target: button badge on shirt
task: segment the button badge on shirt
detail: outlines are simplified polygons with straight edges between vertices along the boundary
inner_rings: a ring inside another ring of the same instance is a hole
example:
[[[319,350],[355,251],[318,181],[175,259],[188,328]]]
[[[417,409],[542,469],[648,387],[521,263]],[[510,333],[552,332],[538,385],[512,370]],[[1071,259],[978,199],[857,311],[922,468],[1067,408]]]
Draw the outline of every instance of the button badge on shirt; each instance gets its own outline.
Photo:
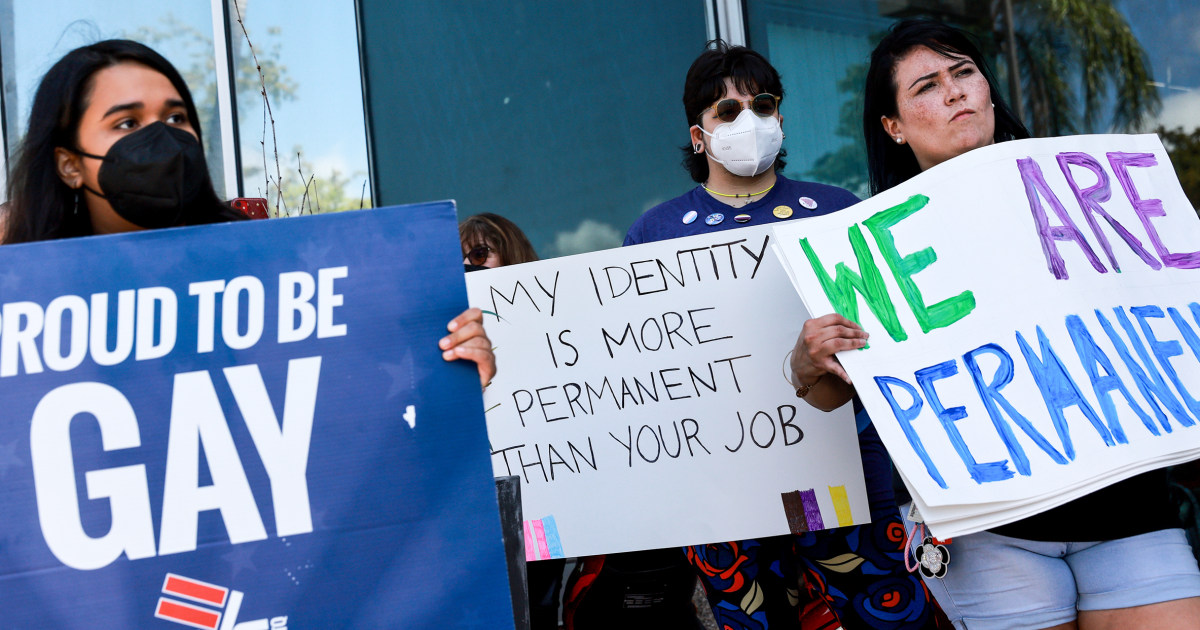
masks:
[[[742,213],[744,214],[739,214],[734,217],[734,220],[738,223],[745,223],[749,222],[752,218],[750,214]]]
[[[722,223],[724,219],[724,215],[720,213],[712,213],[706,217],[705,221],[708,226],[714,226]]]
[[[793,210],[789,206],[783,205],[775,207],[772,213],[776,217],[780,219],[786,219],[792,216]]]
[[[698,215],[695,210],[690,210],[684,215],[682,219],[682,223],[686,225],[693,223],[697,219]]]
[[[798,201],[800,205],[809,210],[813,210],[817,208],[818,204],[815,200],[809,197],[800,197]]]

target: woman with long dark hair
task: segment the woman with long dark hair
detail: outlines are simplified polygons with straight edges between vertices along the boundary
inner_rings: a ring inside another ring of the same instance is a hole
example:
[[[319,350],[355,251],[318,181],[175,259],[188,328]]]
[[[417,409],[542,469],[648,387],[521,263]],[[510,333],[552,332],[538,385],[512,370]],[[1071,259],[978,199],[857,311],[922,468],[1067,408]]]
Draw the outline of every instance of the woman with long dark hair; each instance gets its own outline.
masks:
[[[181,76],[167,60],[147,46],[128,40],[106,40],[70,51],[47,72],[34,97],[28,127],[8,186],[10,203],[5,226],[4,243],[26,242],[144,228],[210,223],[245,218],[217,198],[205,164],[195,104]],[[115,155],[107,155],[111,147],[122,141]]]
[[[200,142],[201,132],[193,98],[179,73],[164,57],[142,44],[127,40],[108,40],[71,50],[47,72],[36,92],[26,133],[8,186],[9,202],[4,218],[5,244],[238,220],[246,218],[216,196]],[[495,375],[495,363],[479,309],[468,309],[448,324],[449,335],[438,342],[446,360],[467,359],[477,363],[482,385]]]
[[[1163,471],[1155,471],[1131,478],[1035,516],[984,532],[955,538],[948,545],[952,561],[943,579],[925,580],[945,611],[959,627],[994,629],[1013,628],[1095,629],[1200,627],[1200,571],[1170,508]],[[866,140],[871,193],[883,192],[940,163],[987,144],[1030,137],[996,89],[996,82],[979,50],[963,32],[935,21],[907,20],[894,25],[872,53],[865,94],[863,127]],[[805,400],[822,409],[834,409],[854,397],[854,390],[834,354],[864,346],[867,334],[857,325],[835,313],[806,321],[791,363],[797,385],[811,389]]]

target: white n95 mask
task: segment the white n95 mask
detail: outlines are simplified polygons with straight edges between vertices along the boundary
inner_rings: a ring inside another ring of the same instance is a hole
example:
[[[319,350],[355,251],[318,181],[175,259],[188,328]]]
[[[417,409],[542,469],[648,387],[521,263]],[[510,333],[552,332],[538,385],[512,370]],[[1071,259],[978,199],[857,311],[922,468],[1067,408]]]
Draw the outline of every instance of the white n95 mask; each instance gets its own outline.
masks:
[[[711,134],[700,127],[701,132],[709,137],[709,155],[717,162],[721,164],[732,174],[740,176],[753,176],[766,172],[773,164],[782,144],[782,131],[776,116],[759,117],[748,108],[743,110],[733,122],[719,124]]]

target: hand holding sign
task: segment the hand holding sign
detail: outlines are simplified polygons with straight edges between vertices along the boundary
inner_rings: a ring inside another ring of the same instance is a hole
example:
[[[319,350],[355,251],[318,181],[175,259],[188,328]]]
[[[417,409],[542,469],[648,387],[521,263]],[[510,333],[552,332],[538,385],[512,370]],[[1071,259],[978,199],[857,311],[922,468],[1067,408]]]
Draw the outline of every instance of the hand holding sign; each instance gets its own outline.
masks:
[[[485,388],[496,374],[496,364],[491,342],[482,326],[482,311],[477,308],[470,308],[457,316],[447,324],[447,329],[451,334],[439,340],[439,346],[443,351],[443,359],[449,361],[459,359],[469,360],[477,364],[481,386]]]
[[[869,335],[857,324],[836,313],[832,313],[806,321],[797,340],[791,364],[793,373],[800,384],[812,385],[825,374],[831,373],[847,383],[852,384],[851,380],[837,360],[835,355],[840,352],[861,348],[865,346]]]

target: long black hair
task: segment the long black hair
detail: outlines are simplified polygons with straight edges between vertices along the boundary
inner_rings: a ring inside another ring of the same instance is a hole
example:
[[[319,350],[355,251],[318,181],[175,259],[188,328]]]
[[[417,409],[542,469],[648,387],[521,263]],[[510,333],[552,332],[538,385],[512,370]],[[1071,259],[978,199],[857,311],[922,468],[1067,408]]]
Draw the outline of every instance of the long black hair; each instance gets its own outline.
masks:
[[[995,115],[994,142],[1030,138],[1029,132],[1008,106],[997,89],[997,82],[979,49],[965,32],[937,21],[918,19],[907,19],[894,24],[872,53],[865,86],[863,120],[863,128],[866,144],[870,190],[873,195],[896,186],[922,171],[910,146],[897,144],[886,132],[881,122],[881,116],[896,117],[897,111],[895,73],[896,65],[915,48],[923,46],[946,57],[969,57],[980,70],[988,82]]]
[[[729,78],[737,89],[751,96],[766,92],[782,98],[784,90],[779,73],[762,55],[751,49],[741,46],[730,46],[722,40],[713,40],[707,43],[708,48],[693,62],[686,75],[683,97],[683,102],[689,127],[700,124],[701,113],[716,101],[724,97],[726,93],[725,79]],[[702,183],[708,180],[709,168],[705,153],[697,153],[691,144],[681,148],[684,154],[683,164],[695,182]],[[786,150],[781,149],[774,164],[775,170],[780,171],[785,167]]]
[[[24,137],[8,185],[9,204],[4,219],[4,243],[29,242],[93,234],[93,228],[86,207],[80,211],[77,191],[67,186],[59,177],[55,157],[56,147],[77,151],[79,124],[91,96],[94,75],[100,70],[126,62],[139,63],[165,76],[183,98],[189,120],[199,139],[202,135],[196,108],[188,87],[179,73],[165,58],[145,45],[129,40],[106,40],[71,50],[47,72],[37,89],[31,109],[28,129]],[[246,218],[218,198],[209,180],[200,202],[185,210],[183,224],[191,225]]]

